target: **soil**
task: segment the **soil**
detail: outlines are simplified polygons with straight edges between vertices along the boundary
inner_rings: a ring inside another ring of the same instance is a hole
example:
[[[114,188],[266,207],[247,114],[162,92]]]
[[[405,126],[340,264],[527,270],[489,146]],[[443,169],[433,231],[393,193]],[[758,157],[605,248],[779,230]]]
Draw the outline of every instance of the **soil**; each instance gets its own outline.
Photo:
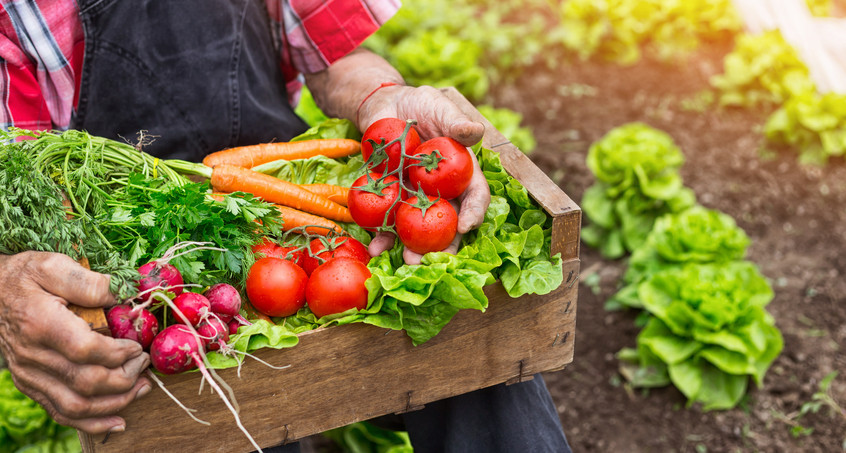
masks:
[[[841,371],[828,392],[843,409],[846,405],[846,164],[843,159],[832,160],[824,168],[799,165],[794,151],[782,150],[762,152],[766,145],[761,129],[769,112],[723,110],[713,107],[695,110],[685,109],[681,100],[694,98],[708,87],[708,77],[721,71],[727,46],[717,45],[675,65],[646,62],[630,67],[591,62],[562,62],[554,73],[542,67],[525,73],[516,82],[495,87],[492,96],[495,105],[524,113],[524,123],[532,127],[539,145],[530,158],[576,202],[595,180],[584,163],[588,147],[611,129],[631,121],[642,121],[671,135],[687,157],[681,172],[686,185],[694,190],[701,205],[732,215],[752,240],[748,255],[772,284],[776,296],[768,307],[785,339],[784,351],[774,362],[760,389],[751,385],[749,395],[736,410],[703,412],[698,404],[687,408],[684,396],[673,387],[647,391],[630,388],[620,376],[615,352],[636,345],[635,312],[608,312],[602,305],[616,291],[626,260],[606,260],[582,243],[581,282],[578,305],[574,362],[564,370],[544,376],[557,405],[566,434],[575,452],[747,452],[829,452],[846,451],[846,412],[834,413],[827,408],[799,417],[799,411],[820,389],[820,380],[833,371]],[[598,274],[599,284],[587,284],[589,274]],[[793,435],[790,428],[814,429]]]

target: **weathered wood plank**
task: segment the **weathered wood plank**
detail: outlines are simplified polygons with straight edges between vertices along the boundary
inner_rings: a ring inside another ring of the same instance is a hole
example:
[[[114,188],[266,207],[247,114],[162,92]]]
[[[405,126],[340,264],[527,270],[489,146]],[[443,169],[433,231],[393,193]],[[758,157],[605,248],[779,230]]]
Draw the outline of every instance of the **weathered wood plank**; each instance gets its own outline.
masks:
[[[217,372],[232,387],[240,405],[243,424],[263,447],[289,442],[336,427],[390,413],[406,411],[443,398],[508,381],[519,382],[535,373],[563,367],[573,360],[577,285],[564,285],[549,295],[512,299],[496,284],[485,288],[491,304],[486,313],[469,310],[459,312],[443,331],[427,343],[414,347],[404,333],[358,324],[316,330],[302,334],[298,345],[287,350],[260,350],[256,356],[275,365],[292,365],[286,370],[274,370],[248,359],[239,378],[234,368]],[[174,445],[202,445],[204,451],[250,451],[250,445],[218,397],[206,391],[198,396],[199,374],[193,373],[162,378],[166,386],[186,406],[198,409],[197,416],[211,423],[208,427],[195,423],[158,388],[120,414],[127,420],[127,432],[112,434],[104,445],[100,435],[89,442],[99,452],[144,451],[171,451]],[[571,260],[564,272],[577,271],[578,263]]]

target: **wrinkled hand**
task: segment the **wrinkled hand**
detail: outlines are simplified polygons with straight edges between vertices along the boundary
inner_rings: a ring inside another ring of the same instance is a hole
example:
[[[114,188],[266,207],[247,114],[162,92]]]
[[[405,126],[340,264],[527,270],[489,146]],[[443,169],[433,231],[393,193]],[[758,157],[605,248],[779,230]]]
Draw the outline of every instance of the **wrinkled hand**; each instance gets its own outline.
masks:
[[[416,119],[417,123],[416,128],[423,140],[441,136],[451,137],[466,146],[471,146],[481,140],[485,127],[480,123],[470,120],[456,105],[437,89],[430,87],[389,86],[378,90],[363,104],[360,113],[360,129],[364,130],[376,120],[387,117]],[[479,226],[490,203],[490,194],[488,185],[475,156],[471,153],[474,164],[474,172],[469,186],[461,196],[452,202],[458,213],[458,233],[450,245],[443,251],[456,254],[463,234]],[[367,249],[373,257],[392,247],[395,241],[395,234],[381,231],[374,238]],[[403,258],[407,264],[419,264],[423,255],[404,249]]]
[[[151,389],[149,381],[138,376],[149,366],[149,357],[135,341],[115,339],[91,331],[88,324],[65,307],[69,302],[86,307],[104,307],[116,303],[109,290],[109,276],[86,270],[66,255],[42,252],[25,252],[0,258],[0,349],[7,362],[16,386],[24,393],[42,405],[56,422],[94,434],[109,431],[123,431],[126,422],[114,414]]]

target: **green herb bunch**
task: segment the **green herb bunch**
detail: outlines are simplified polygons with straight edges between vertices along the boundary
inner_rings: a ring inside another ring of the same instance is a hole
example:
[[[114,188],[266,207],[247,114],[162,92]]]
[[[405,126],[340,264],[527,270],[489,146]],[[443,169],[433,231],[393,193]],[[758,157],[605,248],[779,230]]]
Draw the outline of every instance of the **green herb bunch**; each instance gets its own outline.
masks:
[[[683,211],[695,204],[695,196],[692,190],[683,186],[678,170],[684,161],[684,157],[669,135],[642,123],[630,123],[614,129],[590,147],[587,157],[587,165],[598,181],[584,192],[581,206],[592,223],[582,230],[582,238],[587,245],[598,248],[606,258],[618,258],[635,249],[644,243],[656,219],[664,214]]]
[[[136,266],[160,258],[168,249],[181,242],[202,242],[221,250],[202,249],[173,259],[171,263],[179,269],[186,281],[203,285],[225,281],[241,284],[254,258],[249,249],[265,236],[280,234],[281,219],[278,212],[272,205],[259,200],[249,194],[239,193],[222,196],[217,199],[211,196],[208,182],[188,183],[181,186],[170,185],[159,179],[150,179],[138,174],[131,174],[124,192],[108,202],[109,208],[96,218],[111,245]]]
[[[101,234],[95,223],[88,216],[81,216],[64,203],[65,198],[61,186],[44,174],[35,163],[40,155],[40,143],[36,140],[13,141],[19,132],[3,133],[0,139],[0,184],[5,188],[0,194],[0,254],[13,254],[29,251],[42,251],[63,253],[78,261],[87,260],[92,270],[112,275],[110,290],[121,300],[134,296],[135,290],[132,283],[138,275],[133,265],[116,252]]]

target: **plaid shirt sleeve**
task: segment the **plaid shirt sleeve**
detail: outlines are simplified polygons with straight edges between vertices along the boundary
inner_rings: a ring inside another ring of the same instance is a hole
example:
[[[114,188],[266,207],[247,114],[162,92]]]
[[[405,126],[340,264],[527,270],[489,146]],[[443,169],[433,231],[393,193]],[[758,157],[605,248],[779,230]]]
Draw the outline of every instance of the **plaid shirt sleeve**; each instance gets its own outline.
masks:
[[[5,129],[14,126],[30,129],[65,129],[69,127],[77,83],[75,75],[79,73],[83,55],[83,34],[75,0],[2,0],[2,10],[0,14],[0,91],[4,95],[0,105],[0,128]]]
[[[399,0],[268,0],[268,8],[277,40],[280,46],[281,61],[284,74],[288,83],[288,92],[292,99],[296,97],[302,84],[301,73],[314,73],[325,69],[335,61],[352,51],[396,13],[400,6]]]

